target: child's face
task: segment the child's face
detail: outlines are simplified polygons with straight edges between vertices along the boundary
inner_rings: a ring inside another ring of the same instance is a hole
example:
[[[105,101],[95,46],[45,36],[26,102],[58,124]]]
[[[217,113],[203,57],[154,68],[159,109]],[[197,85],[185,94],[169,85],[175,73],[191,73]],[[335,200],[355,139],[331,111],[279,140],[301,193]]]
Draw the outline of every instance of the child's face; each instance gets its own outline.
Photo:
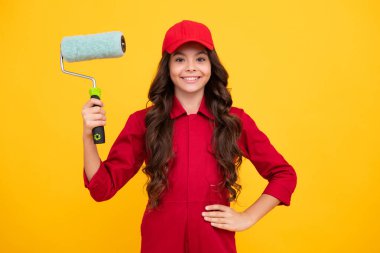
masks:
[[[185,44],[180,47],[170,56],[169,67],[171,80],[173,81],[176,94],[181,93],[184,95],[195,95],[204,92],[204,88],[210,78],[211,74],[211,64],[208,56],[205,47],[198,43],[194,42],[190,42]]]

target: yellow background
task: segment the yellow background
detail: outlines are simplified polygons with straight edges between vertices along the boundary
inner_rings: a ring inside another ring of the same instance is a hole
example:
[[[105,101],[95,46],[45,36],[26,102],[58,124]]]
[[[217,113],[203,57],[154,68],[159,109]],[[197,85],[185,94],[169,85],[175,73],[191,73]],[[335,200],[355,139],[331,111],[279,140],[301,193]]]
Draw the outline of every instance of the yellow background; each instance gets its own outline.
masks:
[[[107,1],[22,1],[0,0],[0,81],[1,93],[0,226],[0,252],[140,252],[140,222],[147,198],[144,187],[146,177],[141,171],[111,200],[100,203],[95,202],[84,187],[82,177],[83,158],[81,109],[89,97],[90,81],[63,74],[59,65],[60,40],[65,36],[120,30],[127,39],[127,53],[121,58],[66,64],[66,69],[94,76],[103,92],[102,98],[107,113],[106,144],[98,146],[101,158],[105,159],[112,144],[124,125],[129,114],[145,107],[148,89],[160,58],[161,44],[165,31],[173,24],[186,18],[205,23],[212,31],[216,48],[230,75],[230,84],[235,106],[242,107],[253,117],[275,146],[296,169],[298,182],[290,207],[277,207],[250,229],[236,234],[238,252],[282,253],[287,252],[380,252],[380,247],[377,242],[380,231],[379,185],[380,175],[379,141],[380,77],[379,71],[380,17],[378,1],[323,0],[319,1],[178,1],[174,0],[148,1],[111,0]],[[243,189],[236,210],[244,210],[258,198],[267,183],[246,159],[241,169],[241,182]]]

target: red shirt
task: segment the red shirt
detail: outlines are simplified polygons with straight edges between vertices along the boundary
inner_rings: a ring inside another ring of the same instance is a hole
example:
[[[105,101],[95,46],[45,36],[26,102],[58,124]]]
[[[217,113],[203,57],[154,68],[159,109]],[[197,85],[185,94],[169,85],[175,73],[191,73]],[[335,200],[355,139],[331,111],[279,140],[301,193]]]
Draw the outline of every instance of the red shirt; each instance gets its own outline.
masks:
[[[217,192],[216,184],[222,180],[217,168],[218,164],[213,154],[211,143],[214,116],[207,108],[203,96],[198,113],[188,115],[176,97],[173,97],[173,106],[170,116],[174,121],[173,128],[173,149],[175,156],[170,165],[169,174],[169,188],[163,196],[158,209],[153,211],[146,209],[141,226],[141,234],[142,238],[141,247],[141,252],[176,252],[236,252],[234,237],[234,232],[215,228],[208,222],[203,219],[201,212],[205,210],[205,205],[216,204],[230,205],[225,196],[227,192]],[[115,141],[106,160],[101,162],[100,167],[89,183],[85,172],[83,172],[85,187],[89,189],[91,196],[97,201],[103,201],[109,199],[135,175],[146,160],[145,141],[145,117],[147,109],[142,109],[130,115],[123,129]],[[271,144],[266,135],[260,131],[251,117],[240,108],[232,107],[230,113],[238,116],[242,123],[242,133],[238,143],[243,155],[251,161],[260,175],[269,181],[263,193],[271,195],[281,201],[280,205],[290,206],[291,196],[296,186],[297,179],[295,170]]]

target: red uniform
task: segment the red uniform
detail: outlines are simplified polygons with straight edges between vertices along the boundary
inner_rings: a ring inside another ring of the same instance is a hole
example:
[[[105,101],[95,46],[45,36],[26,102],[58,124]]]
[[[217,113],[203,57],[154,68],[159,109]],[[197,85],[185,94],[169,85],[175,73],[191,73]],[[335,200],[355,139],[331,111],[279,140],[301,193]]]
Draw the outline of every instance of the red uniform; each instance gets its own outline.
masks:
[[[173,106],[170,116],[174,121],[173,128],[173,148],[175,156],[171,163],[169,175],[169,189],[164,195],[157,210],[146,209],[141,225],[141,253],[208,253],[212,252],[225,253],[231,253],[236,252],[234,232],[213,227],[201,214],[206,205],[217,204],[230,205],[225,196],[227,192],[218,192],[216,186],[221,179],[211,145],[214,116],[208,110],[203,97],[198,113],[188,115],[176,97],[174,95]],[[89,189],[91,196],[97,201],[103,201],[109,199],[135,175],[146,158],[145,143],[145,120],[146,108],[130,115],[123,129],[114,143],[106,160],[101,162],[100,168],[89,182],[84,172],[85,187]],[[265,134],[258,129],[252,118],[241,109],[232,106],[230,113],[238,116],[242,122],[242,134],[238,143],[245,157],[249,159],[263,178],[267,179],[269,183],[263,192],[273,196],[281,201],[280,205],[290,205],[291,196],[296,186],[297,178],[294,169],[274,148]]]

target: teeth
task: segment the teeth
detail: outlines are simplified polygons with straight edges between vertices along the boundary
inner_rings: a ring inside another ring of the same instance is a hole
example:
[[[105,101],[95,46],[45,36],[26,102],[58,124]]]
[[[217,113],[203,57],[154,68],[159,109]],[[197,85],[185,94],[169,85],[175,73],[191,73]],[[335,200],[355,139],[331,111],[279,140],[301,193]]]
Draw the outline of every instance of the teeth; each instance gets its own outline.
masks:
[[[183,79],[190,81],[193,81],[199,78],[197,77],[184,77]]]

